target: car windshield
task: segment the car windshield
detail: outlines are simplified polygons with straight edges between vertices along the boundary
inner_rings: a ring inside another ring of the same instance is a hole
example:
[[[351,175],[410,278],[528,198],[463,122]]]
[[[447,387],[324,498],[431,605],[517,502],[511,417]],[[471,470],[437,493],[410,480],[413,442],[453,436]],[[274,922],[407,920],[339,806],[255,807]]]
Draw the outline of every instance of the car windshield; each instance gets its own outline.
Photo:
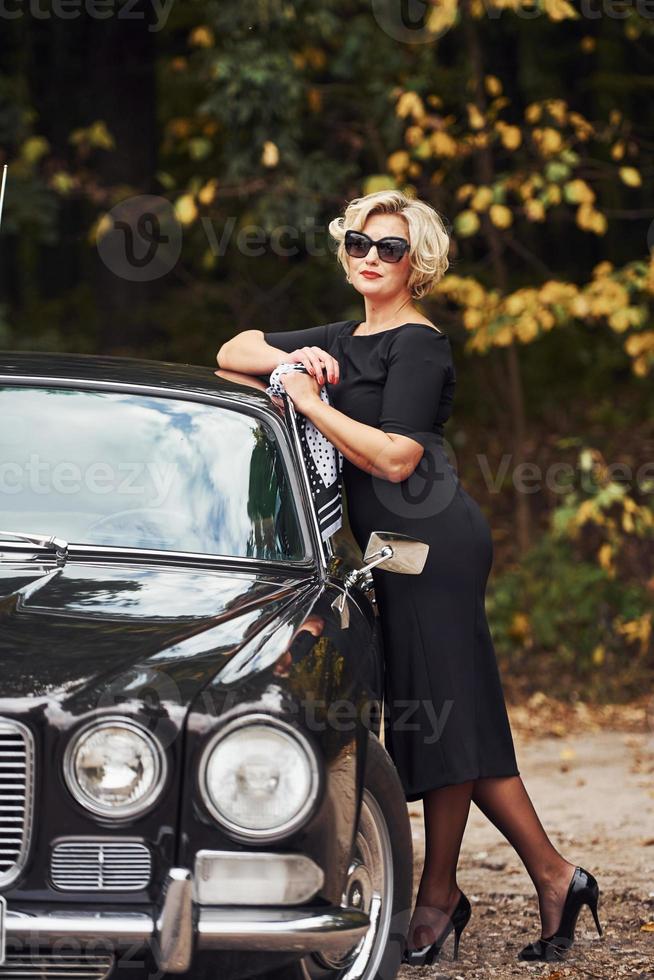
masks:
[[[74,544],[136,548],[277,560],[300,560],[306,557],[299,522],[280,447],[269,424],[233,409],[189,400],[137,394],[44,387],[0,386],[0,529],[56,536]]]

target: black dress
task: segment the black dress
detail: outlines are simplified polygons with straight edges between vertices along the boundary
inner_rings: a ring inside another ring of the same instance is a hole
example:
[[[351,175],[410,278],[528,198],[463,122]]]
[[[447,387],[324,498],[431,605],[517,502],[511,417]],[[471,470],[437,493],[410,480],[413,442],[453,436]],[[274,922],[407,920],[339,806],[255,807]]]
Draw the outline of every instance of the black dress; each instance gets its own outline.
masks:
[[[482,777],[519,775],[500,675],[485,610],[485,590],[494,555],[490,527],[478,504],[462,487],[444,446],[443,424],[450,416],[456,380],[448,336],[423,323],[409,323],[368,335],[352,336],[359,322],[347,320],[294,331],[263,333],[266,342],[287,352],[306,345],[317,345],[339,360],[340,382],[326,385],[331,404],[351,418],[384,431],[408,436],[423,445],[425,452],[412,476],[397,484],[371,475],[344,458],[343,481],[350,527],[362,552],[371,530],[400,531],[430,544],[424,570],[418,575],[391,573],[377,567],[372,571],[380,619],[385,659],[384,740],[402,781],[407,801],[420,800],[428,790]]]

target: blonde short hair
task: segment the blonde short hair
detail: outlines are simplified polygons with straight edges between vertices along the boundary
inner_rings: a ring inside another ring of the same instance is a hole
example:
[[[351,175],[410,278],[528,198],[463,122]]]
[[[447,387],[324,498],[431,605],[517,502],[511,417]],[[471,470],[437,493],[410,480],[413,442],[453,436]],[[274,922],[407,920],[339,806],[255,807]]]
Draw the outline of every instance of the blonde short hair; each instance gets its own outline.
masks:
[[[362,231],[368,218],[374,214],[397,214],[404,218],[409,228],[410,248],[409,254],[410,272],[407,285],[414,299],[421,299],[443,277],[449,265],[447,255],[450,239],[442,217],[437,211],[424,201],[407,196],[399,190],[382,190],[351,200],[342,216],[332,220],[328,227],[329,233],[339,244],[336,255],[348,275],[348,259],[344,245],[345,231],[350,230]]]

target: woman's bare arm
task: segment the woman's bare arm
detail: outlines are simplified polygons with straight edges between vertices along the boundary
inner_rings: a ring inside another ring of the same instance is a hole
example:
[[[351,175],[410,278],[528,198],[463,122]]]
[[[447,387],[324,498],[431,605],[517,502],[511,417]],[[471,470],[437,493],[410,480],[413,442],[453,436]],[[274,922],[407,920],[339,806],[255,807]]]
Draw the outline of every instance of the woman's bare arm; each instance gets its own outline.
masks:
[[[302,402],[301,410],[327,438],[348,460],[361,469],[391,482],[401,482],[412,474],[424,453],[424,447],[414,440],[404,435],[389,433],[353,419],[318,397],[312,397]]]
[[[314,392],[312,397],[294,400],[297,409],[307,416],[337,449],[351,462],[365,471],[393,482],[399,482],[409,476],[418,464],[425,449],[413,439],[399,434],[393,434],[355,420],[325,402]],[[302,361],[318,383],[323,384],[322,362],[329,380],[339,378],[338,361],[318,347],[305,347],[289,353],[267,344],[260,330],[248,330],[242,332],[220,347],[217,356],[219,367],[243,373],[263,375],[271,373],[279,363],[286,361]],[[284,375],[284,386],[296,388],[303,384],[301,375]]]
[[[222,345],[217,354],[217,364],[222,368],[247,374],[263,375],[271,373],[282,362],[302,363],[307,369],[321,384],[328,380],[333,383],[339,381],[339,369],[337,360],[327,352],[316,346],[299,348],[291,353],[268,344],[264,339],[263,330],[251,329],[242,332]],[[323,364],[327,378],[323,375]]]
[[[252,329],[243,331],[225,343],[219,348],[216,359],[219,367],[247,374],[270,374],[289,354],[266,343],[261,330]]]

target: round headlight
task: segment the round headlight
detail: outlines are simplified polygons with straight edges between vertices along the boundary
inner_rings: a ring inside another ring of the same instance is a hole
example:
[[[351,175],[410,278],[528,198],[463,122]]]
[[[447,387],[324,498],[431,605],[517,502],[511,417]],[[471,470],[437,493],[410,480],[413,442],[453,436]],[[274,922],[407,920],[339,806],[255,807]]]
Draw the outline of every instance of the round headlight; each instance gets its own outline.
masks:
[[[163,786],[165,771],[165,757],[161,748],[148,731],[130,720],[115,718],[92,724],[80,732],[69,745],[64,762],[65,777],[72,795],[86,808],[99,815],[120,818],[139,814],[153,803]]]
[[[249,715],[232,721],[217,733],[205,749],[200,764],[200,787],[204,801],[212,815],[234,835],[250,840],[274,840],[288,835],[302,823],[309,814],[318,793],[319,779],[317,760],[307,739],[291,726],[272,716]]]

